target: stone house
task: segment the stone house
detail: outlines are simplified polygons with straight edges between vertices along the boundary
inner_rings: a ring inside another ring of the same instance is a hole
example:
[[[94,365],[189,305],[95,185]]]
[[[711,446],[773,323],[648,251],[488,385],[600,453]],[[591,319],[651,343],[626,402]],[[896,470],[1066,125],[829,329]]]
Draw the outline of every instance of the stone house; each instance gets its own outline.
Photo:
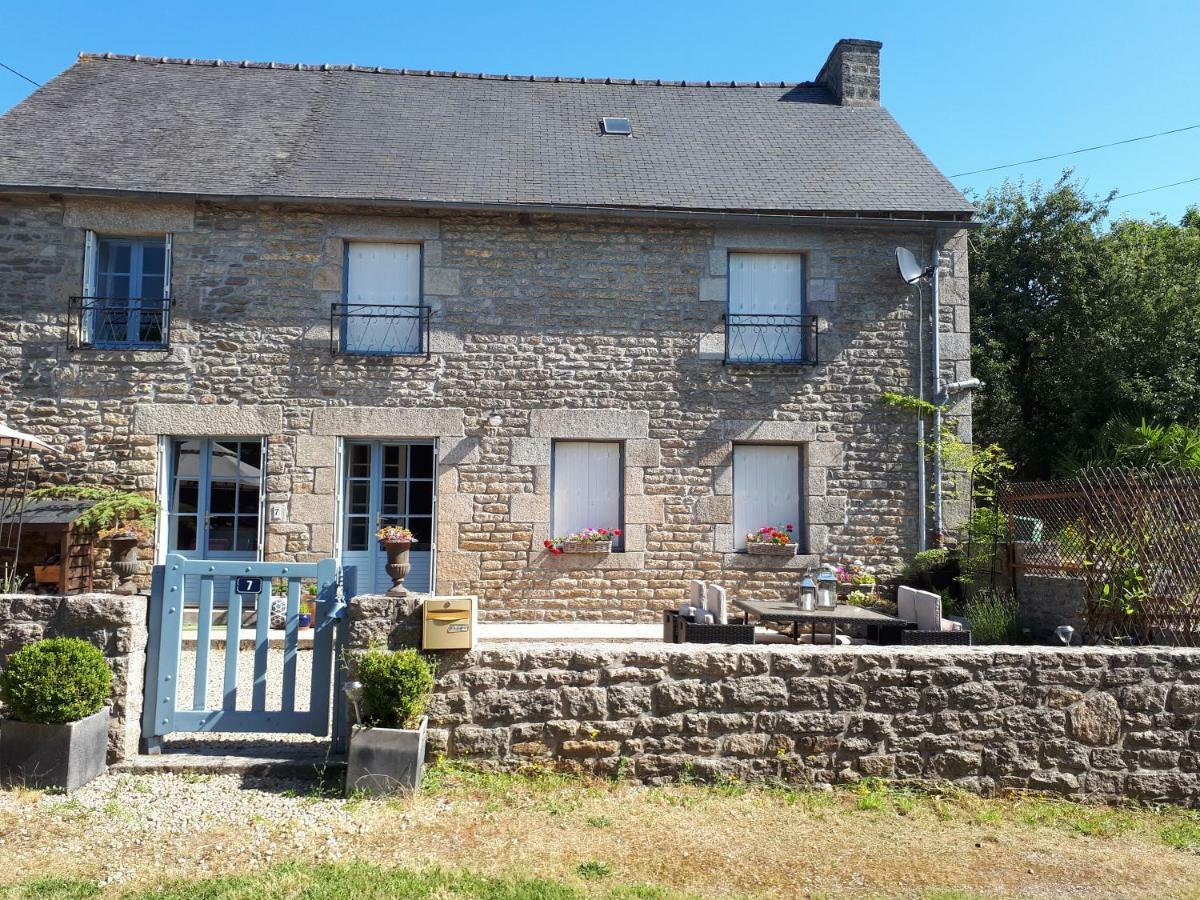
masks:
[[[896,276],[895,247],[940,261],[940,374],[944,381],[969,378],[967,245],[972,209],[880,105],[878,42],[841,40],[811,83],[711,83],[512,76],[87,54],[0,119],[0,356],[5,420],[61,447],[61,457],[44,460],[46,479],[101,482],[156,494],[163,506],[153,552],[226,559],[312,559],[334,554],[353,571],[360,592],[383,585],[382,559],[372,535],[378,523],[406,523],[418,536],[410,588],[479,595],[484,618],[646,620],[679,601],[694,576],[764,596],[790,595],[802,570],[819,559],[892,566],[918,546],[919,459],[914,417],[881,404],[882,391],[917,393],[929,365],[928,297]],[[590,525],[623,530],[610,556],[551,555],[544,541]],[[787,559],[746,554],[747,529],[791,523],[800,551]],[[958,429],[970,439],[969,403],[959,402]]]

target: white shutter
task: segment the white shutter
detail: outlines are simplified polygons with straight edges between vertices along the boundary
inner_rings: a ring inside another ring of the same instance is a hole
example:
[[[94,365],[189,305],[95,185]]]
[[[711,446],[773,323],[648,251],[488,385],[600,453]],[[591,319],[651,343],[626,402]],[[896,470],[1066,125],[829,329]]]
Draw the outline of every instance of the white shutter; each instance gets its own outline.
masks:
[[[260,453],[260,461],[258,491],[258,518],[257,551],[256,560],[261,561],[265,560],[266,530],[268,511],[266,481],[268,466],[268,440],[265,436],[261,438]],[[242,468],[239,462],[238,471]]]
[[[164,239],[165,246],[164,259],[164,272],[163,299],[168,301],[171,297],[171,282],[173,247],[173,234],[167,233]]]
[[[756,253],[736,252],[729,255],[729,358],[736,360],[793,360],[803,356],[803,331],[800,320],[783,318],[753,318],[765,316],[800,316],[804,314],[804,271],[803,256],[791,253]]]
[[[589,528],[619,528],[621,523],[620,510],[620,443],[592,442],[562,441],[554,443],[553,530],[556,536],[563,536]]]
[[[96,293],[98,262],[98,239],[94,231],[88,230],[85,234],[85,249],[83,279],[83,297],[94,297]]]
[[[345,484],[346,480],[345,447],[345,439],[339,435],[336,439],[335,462],[335,516],[333,546],[333,556],[341,564],[345,536],[346,496]]]
[[[404,352],[419,352],[421,329],[417,309],[421,300],[421,245],[369,242],[350,242],[347,249],[346,303],[373,306],[401,306],[415,308],[396,311],[403,314],[399,319],[387,309],[351,309],[346,324],[345,342],[347,351]],[[379,318],[369,318],[374,312]]]
[[[156,499],[158,506],[156,521],[155,551],[154,558],[156,564],[164,564],[170,540],[170,523],[169,508],[171,504],[171,485],[169,467],[169,451],[172,439],[166,435],[160,436],[156,448]]]
[[[97,236],[94,231],[89,230],[85,231],[85,248],[83,272],[83,285],[82,296],[86,298],[95,297],[97,285],[98,257],[98,243]],[[93,339],[95,311],[90,309],[81,312],[78,324],[79,334],[79,342],[84,345],[92,344]]]
[[[800,477],[800,448],[796,446],[750,445],[734,445],[734,548],[740,550],[746,548],[746,533],[767,526],[783,527],[789,524],[793,525],[793,534],[799,539],[801,524]]]

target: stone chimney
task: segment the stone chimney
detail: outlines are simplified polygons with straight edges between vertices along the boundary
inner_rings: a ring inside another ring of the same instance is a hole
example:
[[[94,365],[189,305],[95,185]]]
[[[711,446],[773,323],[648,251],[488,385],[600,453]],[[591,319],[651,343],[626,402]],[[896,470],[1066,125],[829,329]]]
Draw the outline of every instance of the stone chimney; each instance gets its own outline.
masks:
[[[878,107],[880,103],[880,42],[860,39],[840,39],[834,47],[815,80],[829,90],[838,104],[845,106],[863,106]]]

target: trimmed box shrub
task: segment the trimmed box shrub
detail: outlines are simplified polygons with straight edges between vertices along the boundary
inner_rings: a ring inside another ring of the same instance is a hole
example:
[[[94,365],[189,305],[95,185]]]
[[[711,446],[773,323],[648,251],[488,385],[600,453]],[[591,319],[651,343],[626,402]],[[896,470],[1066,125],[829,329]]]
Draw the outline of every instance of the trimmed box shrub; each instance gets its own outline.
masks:
[[[6,667],[0,674],[0,695],[11,717],[23,722],[45,724],[64,724],[84,719],[100,711],[110,696],[112,674],[101,651],[86,641],[75,638],[50,638],[28,645],[10,656]]]

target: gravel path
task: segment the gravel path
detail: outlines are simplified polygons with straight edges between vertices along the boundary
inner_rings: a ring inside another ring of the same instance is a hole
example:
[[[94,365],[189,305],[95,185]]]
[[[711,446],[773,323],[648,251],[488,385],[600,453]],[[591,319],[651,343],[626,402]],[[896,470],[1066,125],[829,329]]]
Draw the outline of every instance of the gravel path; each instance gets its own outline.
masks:
[[[0,791],[0,815],[15,824],[0,830],[0,857],[22,846],[39,846],[54,859],[67,859],[73,855],[102,861],[102,885],[118,885],[146,875],[150,868],[169,878],[182,869],[205,871],[226,854],[253,868],[289,859],[339,859],[362,826],[353,818],[353,801],[315,794],[312,780],[253,779],[234,775],[106,774],[69,796],[46,794],[33,796],[18,791]]]
[[[328,739],[306,734],[237,734],[207,733],[202,736],[191,734],[170,736],[166,741],[168,748],[193,750],[203,744],[222,747],[224,752],[236,753],[265,749],[264,745],[282,743],[321,743]],[[209,652],[206,703],[207,709],[221,709],[223,700],[225,653],[223,647]],[[283,649],[268,650],[266,710],[279,711],[282,707],[282,689],[284,654]],[[251,709],[254,674],[254,651],[242,650],[238,655],[237,697],[236,709],[247,710]],[[177,709],[192,709],[196,664],[196,651],[191,649],[181,651]],[[297,652],[295,710],[307,711],[310,706],[312,650],[302,649]]]

